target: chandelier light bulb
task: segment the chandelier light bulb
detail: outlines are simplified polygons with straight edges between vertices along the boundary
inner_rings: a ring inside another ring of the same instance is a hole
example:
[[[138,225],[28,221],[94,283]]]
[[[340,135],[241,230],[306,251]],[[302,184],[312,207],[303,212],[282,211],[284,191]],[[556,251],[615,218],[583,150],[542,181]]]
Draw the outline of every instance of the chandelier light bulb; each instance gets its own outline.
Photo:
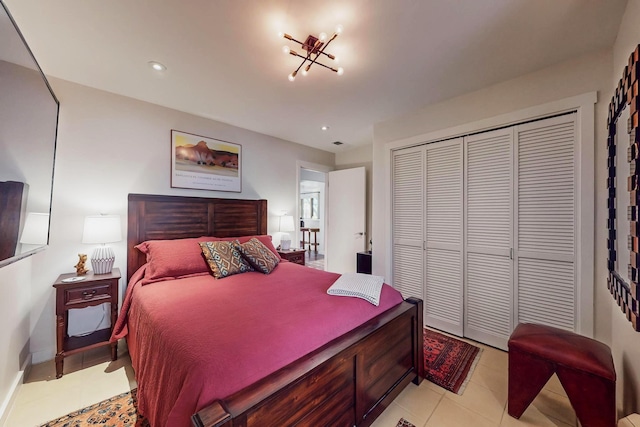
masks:
[[[285,37],[284,36],[284,32],[280,31],[278,33],[278,37],[281,38]]]
[[[335,29],[335,31],[337,34],[341,34],[343,31],[344,30],[342,25],[337,25]]]
[[[308,68],[306,68],[302,70],[301,74],[304,76],[306,76],[308,73]]]
[[[290,53],[290,49],[289,46],[283,46],[282,51],[284,54],[288,54]]]
[[[338,56],[334,56],[333,60],[337,63],[341,60],[340,59]]]
[[[340,66],[337,70],[337,74],[340,76],[342,76],[344,73],[344,69],[341,67]]]
[[[327,34],[323,32],[319,34],[319,40],[323,42],[326,41],[327,35]]]
[[[288,77],[288,80],[292,82],[295,80],[295,75],[294,73],[296,72],[291,73]]]

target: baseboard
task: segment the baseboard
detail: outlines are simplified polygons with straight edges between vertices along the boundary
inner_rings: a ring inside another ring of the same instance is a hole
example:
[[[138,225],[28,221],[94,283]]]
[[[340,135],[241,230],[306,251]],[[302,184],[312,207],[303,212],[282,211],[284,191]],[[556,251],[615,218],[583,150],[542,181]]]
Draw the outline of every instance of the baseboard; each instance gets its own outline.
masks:
[[[18,393],[22,385],[32,366],[31,355],[28,355],[26,360],[20,370],[16,375],[7,395],[2,403],[0,407],[0,426],[5,426],[5,425]]]

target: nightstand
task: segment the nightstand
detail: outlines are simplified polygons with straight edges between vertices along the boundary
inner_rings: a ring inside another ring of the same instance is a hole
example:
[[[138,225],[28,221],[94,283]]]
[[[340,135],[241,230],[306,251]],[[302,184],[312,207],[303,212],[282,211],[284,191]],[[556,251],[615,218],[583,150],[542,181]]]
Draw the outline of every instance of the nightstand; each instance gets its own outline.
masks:
[[[111,273],[95,275],[91,271],[85,276],[78,276],[74,273],[60,275],[53,285],[56,290],[56,317],[57,339],[57,352],[55,357],[56,369],[56,378],[62,377],[64,358],[73,354],[98,347],[111,345],[111,358],[114,362],[117,358],[117,342],[110,343],[109,339],[117,318],[118,308],[118,283],[121,276],[118,268],[114,268]],[[111,303],[111,326],[81,337],[69,337],[67,331],[69,309],[79,309],[104,303]],[[76,277],[84,277],[81,281],[65,281],[65,279],[72,280]]]
[[[283,258],[291,262],[299,264],[305,266],[305,249],[292,249],[290,250],[278,250],[279,255]]]

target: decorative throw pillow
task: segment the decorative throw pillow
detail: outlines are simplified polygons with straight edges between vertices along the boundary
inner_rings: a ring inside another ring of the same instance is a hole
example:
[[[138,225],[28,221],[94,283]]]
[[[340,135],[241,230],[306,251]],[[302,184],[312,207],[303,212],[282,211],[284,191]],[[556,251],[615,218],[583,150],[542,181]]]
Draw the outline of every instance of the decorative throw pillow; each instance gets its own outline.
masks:
[[[278,265],[279,259],[273,254],[269,248],[256,238],[253,238],[244,243],[235,243],[234,246],[238,250],[249,264],[256,270],[268,274]]]
[[[134,247],[146,255],[147,264],[147,269],[145,275],[145,279],[151,282],[200,275],[210,274],[210,270],[202,254],[202,250],[198,243],[204,241],[213,241],[215,238],[204,236],[203,237],[179,239],[173,240],[150,240],[141,243]]]
[[[218,241],[222,240],[227,241],[238,241],[242,244],[254,238],[258,240],[262,243],[277,257],[280,262],[281,258],[273,244],[271,235],[254,235],[250,236],[228,237],[223,238],[217,237],[211,240]]]
[[[223,278],[235,274],[253,271],[253,268],[244,259],[238,250],[233,245],[238,242],[222,241],[215,241],[211,242],[199,242],[203,254],[215,278]]]

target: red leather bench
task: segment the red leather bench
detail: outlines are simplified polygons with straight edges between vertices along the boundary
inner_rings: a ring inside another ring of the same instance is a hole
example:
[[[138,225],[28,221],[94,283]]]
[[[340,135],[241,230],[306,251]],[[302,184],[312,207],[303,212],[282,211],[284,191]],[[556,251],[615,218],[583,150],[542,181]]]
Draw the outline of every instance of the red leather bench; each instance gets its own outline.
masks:
[[[568,397],[582,427],[615,427],[617,422],[615,395],[615,387],[616,375],[610,349],[607,345],[575,333],[552,327],[534,324],[518,324],[509,340],[508,414],[519,419],[552,375],[556,373]]]

